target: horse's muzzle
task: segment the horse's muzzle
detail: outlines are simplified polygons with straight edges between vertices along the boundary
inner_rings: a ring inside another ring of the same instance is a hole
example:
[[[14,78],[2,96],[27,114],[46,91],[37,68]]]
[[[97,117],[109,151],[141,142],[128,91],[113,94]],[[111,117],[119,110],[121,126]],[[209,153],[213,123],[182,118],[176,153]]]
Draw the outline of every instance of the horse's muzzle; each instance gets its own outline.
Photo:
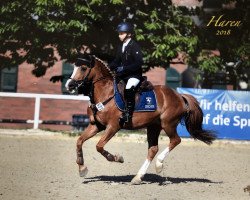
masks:
[[[77,89],[78,85],[77,82],[71,79],[67,80],[67,81],[65,85],[66,89],[71,93],[74,93]]]

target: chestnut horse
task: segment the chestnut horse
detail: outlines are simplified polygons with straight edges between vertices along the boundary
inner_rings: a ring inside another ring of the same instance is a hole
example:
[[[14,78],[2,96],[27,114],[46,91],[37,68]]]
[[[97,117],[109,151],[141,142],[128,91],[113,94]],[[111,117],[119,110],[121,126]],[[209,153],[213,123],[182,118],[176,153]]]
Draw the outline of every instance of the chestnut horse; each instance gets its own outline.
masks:
[[[136,176],[130,181],[134,184],[140,184],[150,164],[158,151],[158,138],[162,128],[169,138],[171,143],[157,156],[156,163],[156,172],[159,173],[163,170],[163,162],[165,158],[182,140],[178,135],[176,129],[182,118],[185,123],[187,129],[191,136],[209,145],[216,139],[216,135],[212,131],[204,130],[202,127],[203,113],[197,101],[193,96],[185,94],[180,94],[173,90],[165,86],[154,86],[153,89],[156,95],[157,103],[157,110],[152,112],[134,112],[131,124],[125,124],[122,128],[119,124],[119,119],[121,112],[116,106],[114,98],[114,83],[115,77],[105,62],[93,55],[89,55],[84,58],[80,59],[81,63],[74,67],[73,73],[65,86],[70,92],[82,85],[85,90],[84,94],[90,96],[90,100],[91,104],[88,108],[87,112],[91,122],[78,139],[76,147],[77,159],[76,161],[79,166],[79,173],[81,177],[85,176],[88,171],[83,158],[82,146],[84,142],[94,136],[99,132],[104,130],[104,134],[99,141],[96,146],[97,151],[109,161],[124,163],[123,157],[119,155],[114,155],[105,150],[104,147],[107,143],[121,128],[126,129],[134,129],[147,128],[148,153],[147,158],[139,170]],[[101,101],[101,109],[97,110],[96,108]]]

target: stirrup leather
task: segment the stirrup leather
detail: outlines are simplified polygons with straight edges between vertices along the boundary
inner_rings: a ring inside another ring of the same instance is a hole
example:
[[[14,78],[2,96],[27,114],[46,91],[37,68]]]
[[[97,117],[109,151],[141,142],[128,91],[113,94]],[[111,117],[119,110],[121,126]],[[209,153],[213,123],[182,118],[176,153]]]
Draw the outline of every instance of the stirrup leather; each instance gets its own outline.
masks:
[[[133,87],[130,89],[125,89],[126,108],[126,110],[121,114],[123,115],[119,118],[119,122],[121,126],[122,125],[125,123],[130,123],[132,121],[132,117],[134,109],[135,103],[135,88]]]

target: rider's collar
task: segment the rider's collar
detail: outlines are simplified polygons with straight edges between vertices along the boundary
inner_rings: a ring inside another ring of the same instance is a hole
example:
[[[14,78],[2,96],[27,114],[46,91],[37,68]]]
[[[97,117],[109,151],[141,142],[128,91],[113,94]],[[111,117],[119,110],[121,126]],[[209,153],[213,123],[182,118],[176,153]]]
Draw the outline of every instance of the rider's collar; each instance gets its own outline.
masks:
[[[128,44],[131,40],[131,38],[129,38],[123,43],[122,47],[122,51],[123,53],[125,49]]]

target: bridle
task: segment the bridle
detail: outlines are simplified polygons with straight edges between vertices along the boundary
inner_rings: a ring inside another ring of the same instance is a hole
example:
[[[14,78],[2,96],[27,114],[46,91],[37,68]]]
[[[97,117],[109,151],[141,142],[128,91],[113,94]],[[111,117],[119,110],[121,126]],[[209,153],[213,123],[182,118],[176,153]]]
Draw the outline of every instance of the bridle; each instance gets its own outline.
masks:
[[[86,85],[92,82],[91,80],[88,80],[88,78],[91,72],[92,68],[88,67],[89,68],[91,69],[89,70],[87,75],[85,76],[83,80],[75,81],[77,80],[72,79],[72,81],[73,81],[77,84],[77,88],[81,87],[82,86]]]
[[[70,78],[73,85],[74,85],[74,89],[78,90],[81,87],[83,87],[85,91],[86,90],[88,91],[92,81],[90,79],[89,81],[89,76],[93,67],[94,67],[93,61],[92,57],[91,60],[86,59],[82,58],[78,58],[76,63],[75,64],[76,67],[81,67],[82,65],[86,65],[88,69],[89,68],[91,69],[89,70],[87,75],[85,76],[83,80],[79,80],[77,81],[72,78]],[[87,94],[86,92],[86,94],[84,93],[86,96]]]

